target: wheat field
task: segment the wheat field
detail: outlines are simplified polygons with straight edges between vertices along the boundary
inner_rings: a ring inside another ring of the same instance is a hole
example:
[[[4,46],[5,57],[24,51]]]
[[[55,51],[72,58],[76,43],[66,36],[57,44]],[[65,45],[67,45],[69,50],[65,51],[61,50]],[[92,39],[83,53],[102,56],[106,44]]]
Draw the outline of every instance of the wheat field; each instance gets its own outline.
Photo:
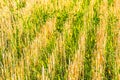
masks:
[[[0,0],[0,80],[120,80],[120,0]]]

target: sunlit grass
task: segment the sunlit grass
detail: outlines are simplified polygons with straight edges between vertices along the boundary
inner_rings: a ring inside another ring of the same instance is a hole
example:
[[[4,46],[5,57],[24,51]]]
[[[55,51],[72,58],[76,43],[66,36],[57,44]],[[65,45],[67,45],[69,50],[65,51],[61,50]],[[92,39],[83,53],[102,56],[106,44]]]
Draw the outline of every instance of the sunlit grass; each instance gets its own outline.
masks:
[[[119,80],[120,78],[120,20],[120,1],[118,0],[1,0],[0,3],[0,80],[85,80]]]

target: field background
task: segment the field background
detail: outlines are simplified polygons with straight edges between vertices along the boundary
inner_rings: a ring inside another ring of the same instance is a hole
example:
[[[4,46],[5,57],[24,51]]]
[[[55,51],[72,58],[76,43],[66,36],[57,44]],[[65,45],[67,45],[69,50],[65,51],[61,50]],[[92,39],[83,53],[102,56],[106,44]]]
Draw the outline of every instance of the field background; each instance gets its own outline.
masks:
[[[0,80],[120,80],[120,0],[0,0]]]

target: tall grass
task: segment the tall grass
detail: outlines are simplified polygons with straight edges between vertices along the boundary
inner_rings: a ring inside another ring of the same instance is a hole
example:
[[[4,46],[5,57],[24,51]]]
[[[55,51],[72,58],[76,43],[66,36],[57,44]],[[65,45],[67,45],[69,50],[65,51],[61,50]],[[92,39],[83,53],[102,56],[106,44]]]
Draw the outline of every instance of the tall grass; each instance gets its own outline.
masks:
[[[0,80],[119,80],[120,78],[120,21],[120,11],[119,7],[120,1],[118,0],[1,0],[0,3]]]

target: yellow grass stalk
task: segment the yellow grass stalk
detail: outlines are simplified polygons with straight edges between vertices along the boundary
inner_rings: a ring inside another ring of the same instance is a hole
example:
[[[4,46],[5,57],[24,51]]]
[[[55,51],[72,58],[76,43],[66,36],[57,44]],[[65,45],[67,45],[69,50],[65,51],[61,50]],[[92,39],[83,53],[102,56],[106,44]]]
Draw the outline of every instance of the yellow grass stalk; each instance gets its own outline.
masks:
[[[36,65],[38,65],[38,54],[39,56],[38,52],[39,54],[38,50],[39,50],[43,47],[45,47],[49,39],[47,39],[51,37],[49,36],[52,36],[53,32],[55,29],[55,24],[56,20],[54,17],[53,19],[49,19],[46,23],[42,28],[40,33],[38,33],[36,37],[32,43],[32,44],[28,46],[25,50],[26,54],[25,56],[25,60],[28,60],[28,62],[31,62],[32,59],[34,63],[34,67]],[[38,73],[38,79],[40,75]],[[44,70],[44,65],[42,69]],[[44,72],[42,75],[43,77]]]
[[[105,59],[104,58],[105,52],[106,38],[107,34],[106,36],[106,29],[107,23],[108,13],[107,9],[108,5],[107,4],[107,0],[103,0],[103,1],[100,6],[100,15],[101,13],[100,20],[100,27],[97,28],[97,34],[96,38],[97,50],[95,52],[95,60],[92,61],[96,64],[95,65],[93,68],[95,69],[93,75],[93,80],[102,80],[104,75],[104,65]]]
[[[78,44],[79,42],[79,49],[76,51],[73,62],[71,62],[68,68],[68,80],[75,80],[82,79],[84,73],[84,61],[85,47],[85,39],[86,35],[85,37],[85,31],[82,31],[80,35],[80,38]],[[81,74],[82,76],[80,76]]]
[[[52,78],[53,79],[55,75],[55,63],[56,65],[58,60],[57,55],[61,54],[59,55],[64,56],[65,59],[65,35],[66,33],[69,34],[71,33],[70,24],[71,26],[72,20],[69,20],[65,22],[64,27],[63,33],[62,34],[64,35],[59,34],[59,36],[56,41],[55,43],[56,45],[54,46],[56,46],[52,53],[53,54],[49,57],[48,61],[49,59],[48,64],[48,68],[47,72]],[[72,15],[68,15],[70,16]],[[72,17],[70,17],[70,18],[71,18]],[[48,75],[47,74],[47,76],[48,76]],[[49,78],[48,77],[48,79],[49,79]]]
[[[85,47],[85,41],[86,33],[85,35],[86,31],[87,30],[83,30],[86,29],[86,18],[84,15],[84,28],[80,34],[79,36],[80,38],[79,39],[79,43],[78,41],[79,47],[77,51],[76,49],[76,53],[75,53],[73,61],[69,64],[68,69],[68,80],[77,80],[83,78],[84,74],[83,76],[84,73],[84,61]],[[78,1],[74,7],[73,10],[74,13],[78,12],[81,8],[81,5],[83,1],[81,0],[82,1]],[[82,76],[80,76],[81,74]]]
[[[115,59],[116,57],[115,61],[116,60],[115,64],[116,66],[115,71],[116,69],[116,79],[120,80],[120,53],[119,55],[120,51],[120,7],[119,9],[120,5],[119,6],[120,2],[119,0],[114,0],[114,4],[113,11],[115,15],[116,16],[117,16],[118,21],[116,26],[113,28],[115,28],[114,32],[118,35],[116,37],[115,35],[116,47]]]

